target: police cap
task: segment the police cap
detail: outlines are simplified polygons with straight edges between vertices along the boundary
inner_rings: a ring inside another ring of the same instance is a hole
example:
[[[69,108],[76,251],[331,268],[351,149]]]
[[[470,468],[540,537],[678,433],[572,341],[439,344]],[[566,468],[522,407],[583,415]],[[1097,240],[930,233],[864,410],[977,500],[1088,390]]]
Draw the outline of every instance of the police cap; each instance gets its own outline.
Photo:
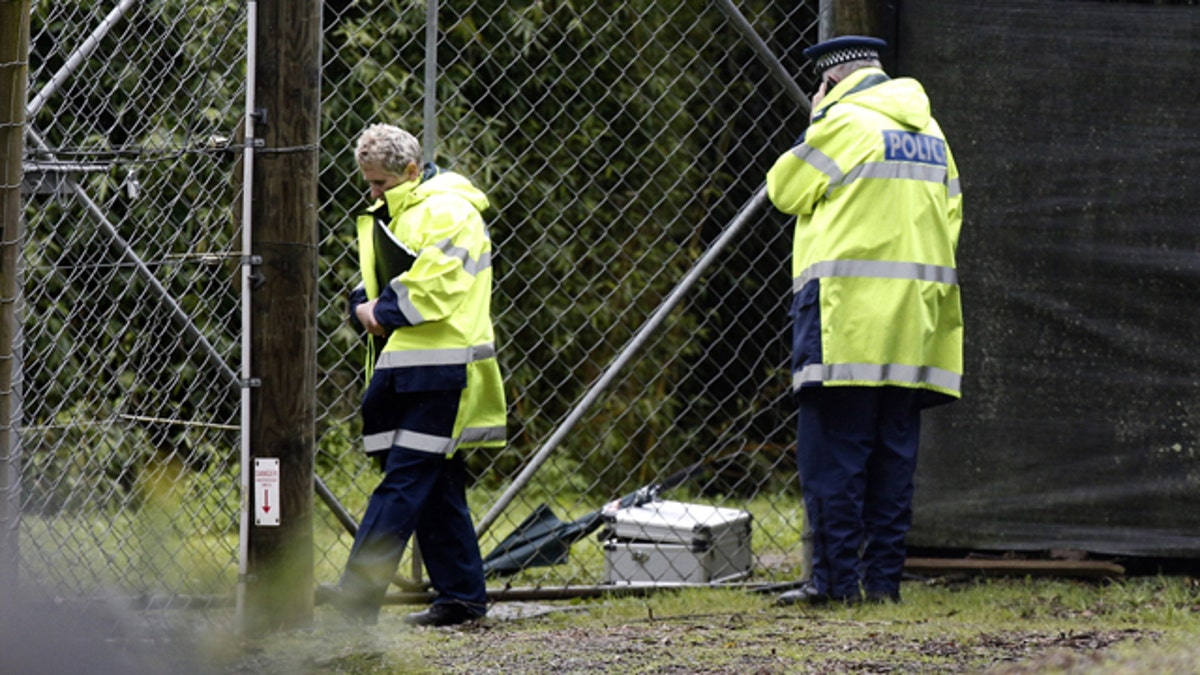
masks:
[[[833,38],[819,43],[804,50],[803,54],[814,62],[816,72],[820,75],[833,66],[852,61],[867,59],[879,59],[879,52],[887,46],[886,41],[878,38],[850,35]]]

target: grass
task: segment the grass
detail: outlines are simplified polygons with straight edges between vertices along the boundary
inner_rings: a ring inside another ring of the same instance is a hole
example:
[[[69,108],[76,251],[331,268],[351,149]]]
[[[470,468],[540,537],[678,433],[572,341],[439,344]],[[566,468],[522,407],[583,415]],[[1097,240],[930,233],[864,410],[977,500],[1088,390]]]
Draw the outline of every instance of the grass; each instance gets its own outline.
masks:
[[[456,629],[415,630],[401,623],[409,607],[387,607],[377,628],[349,627],[327,607],[317,608],[312,626],[248,642],[227,632],[233,621],[219,609],[170,615],[170,622],[192,626],[167,658],[187,657],[188,668],[150,668],[148,672],[389,674],[394,673],[809,673],[1091,673],[1200,672],[1200,590],[1189,576],[1136,577],[1105,584],[1064,579],[945,576],[905,583],[903,604],[819,609],[774,608],[771,597],[726,588],[659,591],[647,596],[533,603],[500,603],[484,622]],[[37,577],[90,589],[91,574],[125,588],[198,589],[219,594],[233,587],[235,568],[228,556],[237,547],[226,527],[213,527],[200,510],[181,512],[176,501],[166,500],[138,513],[123,513],[111,518],[23,518],[22,551]],[[755,581],[785,581],[797,577],[800,511],[794,497],[769,494],[738,505],[754,515]],[[593,536],[572,546],[569,564],[528,570],[507,581],[514,587],[556,588],[596,584],[603,574],[603,550]],[[332,581],[339,575],[351,537],[318,505],[315,531],[318,581]],[[485,553],[544,498],[536,494],[515,502],[480,543]],[[545,498],[564,521],[576,518],[603,505],[561,494]],[[363,490],[343,489],[353,513],[361,512],[370,481],[364,479]],[[496,496],[472,491],[472,508],[481,514]],[[142,612],[129,623],[150,623],[156,618]],[[698,503],[696,496],[677,494],[669,497]]]
[[[496,607],[484,622],[453,629],[411,629],[400,620],[409,607],[386,607],[379,626],[364,629],[348,625],[321,607],[313,629],[278,634],[249,645],[223,644],[217,672],[339,673],[353,675],[404,673],[922,673],[1028,673],[1197,672],[1200,668],[1200,650],[1192,644],[1200,633],[1200,595],[1194,580],[1186,577],[1147,577],[1104,583],[1038,578],[942,578],[904,583],[904,603],[818,609],[776,608],[771,597],[731,589],[689,589],[657,592],[644,598],[609,598],[540,604],[532,609],[549,611],[524,618],[512,618],[517,608],[530,609],[529,605]]]

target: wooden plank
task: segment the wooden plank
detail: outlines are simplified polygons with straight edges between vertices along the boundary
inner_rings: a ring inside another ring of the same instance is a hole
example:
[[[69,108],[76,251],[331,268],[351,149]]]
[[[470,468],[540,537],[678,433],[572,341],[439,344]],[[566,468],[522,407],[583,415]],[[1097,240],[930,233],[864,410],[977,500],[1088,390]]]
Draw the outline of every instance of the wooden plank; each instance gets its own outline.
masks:
[[[909,573],[932,575],[965,572],[1011,576],[1039,575],[1099,578],[1124,575],[1126,569],[1118,564],[1105,561],[1038,560],[965,558],[907,558],[904,569]]]

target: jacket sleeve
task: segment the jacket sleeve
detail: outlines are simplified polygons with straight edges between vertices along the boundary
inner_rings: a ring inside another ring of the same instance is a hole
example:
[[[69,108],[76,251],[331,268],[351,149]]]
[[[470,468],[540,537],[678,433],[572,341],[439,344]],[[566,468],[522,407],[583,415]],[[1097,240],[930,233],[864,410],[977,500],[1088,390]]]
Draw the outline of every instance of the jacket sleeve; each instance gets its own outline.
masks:
[[[422,217],[420,230],[422,234],[418,256],[409,270],[392,280],[382,290],[375,311],[377,322],[391,329],[442,320],[453,314],[463,302],[475,282],[477,272],[490,253],[490,242],[487,238],[481,214],[466,200],[452,196],[439,196],[425,201],[416,214],[405,213],[404,217]]]
[[[801,142],[778,158],[767,174],[767,187],[768,197],[777,209],[785,213],[798,216],[811,213],[815,205],[825,193],[831,182],[831,175],[838,172],[836,163],[822,149],[822,140],[828,136],[821,133],[823,124],[814,123],[801,138]]]
[[[349,294],[348,301],[349,317],[350,325],[361,331],[365,329],[357,317],[356,310],[359,305],[367,301],[367,293],[363,284],[358,284]]]

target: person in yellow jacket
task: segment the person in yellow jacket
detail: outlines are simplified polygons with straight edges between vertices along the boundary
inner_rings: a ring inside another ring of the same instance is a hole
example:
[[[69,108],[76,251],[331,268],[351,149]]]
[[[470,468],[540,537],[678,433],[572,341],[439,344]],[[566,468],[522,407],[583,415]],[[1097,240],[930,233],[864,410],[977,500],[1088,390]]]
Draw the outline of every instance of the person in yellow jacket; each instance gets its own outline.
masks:
[[[931,113],[929,98],[920,83],[910,78],[891,78],[882,70],[878,56],[887,43],[876,38],[843,35],[805,50],[820,78],[811,120],[800,143],[778,158],[766,177],[768,196],[777,209],[796,217],[792,270],[793,296],[789,314],[793,324],[792,387],[798,401],[797,465],[813,543],[813,564],[808,582],[779,596],[778,605],[898,601],[912,509],[921,409],[960,398],[963,324],[955,260],[963,208],[958,172],[945,137]]]
[[[362,284],[351,293],[351,320],[369,333],[367,363],[368,383],[362,404],[364,450],[375,458],[384,475],[369,501],[339,585],[318,589],[317,602],[328,601],[353,620],[374,624],[409,537],[415,533],[436,597],[429,609],[405,617],[413,625],[454,625],[485,616],[487,599],[482,560],[466,498],[467,472],[461,450],[504,446],[506,407],[491,314],[491,242],[481,213],[490,206],[487,197],[464,176],[420,163],[421,149],[416,137],[393,125],[369,125],[358,140],[355,157],[375,204],[357,220]]]

